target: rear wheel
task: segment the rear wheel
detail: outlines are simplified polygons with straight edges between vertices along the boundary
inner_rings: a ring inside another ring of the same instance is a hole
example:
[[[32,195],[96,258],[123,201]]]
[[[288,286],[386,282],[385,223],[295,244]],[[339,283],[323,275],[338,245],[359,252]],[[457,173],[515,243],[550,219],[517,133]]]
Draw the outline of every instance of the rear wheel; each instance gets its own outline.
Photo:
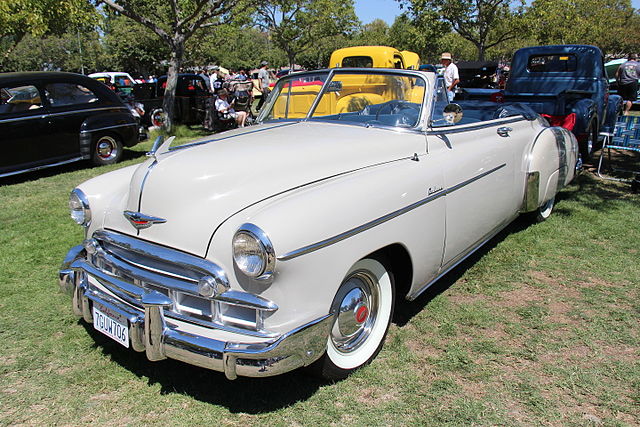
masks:
[[[555,204],[555,197],[547,201],[534,212],[536,222],[541,222],[549,218],[553,211]]]
[[[152,111],[150,115],[150,121],[153,127],[161,127],[164,125],[165,119],[165,114],[162,108],[157,108]]]
[[[95,137],[94,138],[92,144],[92,164],[99,166],[112,164],[119,161],[122,155],[123,147],[122,143],[119,137],[114,134],[101,134]]]
[[[587,132],[587,137],[585,141],[581,143],[579,147],[583,162],[590,162],[592,158],[594,150],[596,147],[598,140],[598,131],[597,126],[595,120],[592,120],[589,125]]]
[[[325,355],[314,364],[315,372],[326,379],[333,380],[343,379],[357,369],[370,363],[381,350],[392,316],[395,296],[394,279],[390,270],[384,265],[383,261],[375,258],[366,258],[359,261],[351,268],[335,296],[330,310],[334,315],[334,323],[327,341],[327,349]]]

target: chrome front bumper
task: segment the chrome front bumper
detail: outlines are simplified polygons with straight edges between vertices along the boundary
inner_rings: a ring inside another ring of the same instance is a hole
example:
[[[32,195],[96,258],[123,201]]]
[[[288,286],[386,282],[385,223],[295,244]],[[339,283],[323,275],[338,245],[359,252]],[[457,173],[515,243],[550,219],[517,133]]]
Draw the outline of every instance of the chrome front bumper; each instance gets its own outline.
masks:
[[[93,323],[92,306],[95,302],[127,319],[131,346],[135,351],[144,352],[150,361],[156,361],[168,358],[179,360],[187,363],[225,373],[227,379],[234,379],[238,376],[261,377],[278,375],[312,363],[323,355],[334,317],[330,314],[279,336],[256,343],[233,342],[218,340],[180,330],[178,326],[165,318],[164,309],[172,304],[171,300],[160,292],[140,288],[140,302],[144,310],[133,307],[115,297],[90,286],[87,277],[87,272],[80,267],[85,256],[84,248],[80,245],[71,249],[65,259],[59,274],[59,282],[61,289],[73,295],[73,312],[87,322]]]

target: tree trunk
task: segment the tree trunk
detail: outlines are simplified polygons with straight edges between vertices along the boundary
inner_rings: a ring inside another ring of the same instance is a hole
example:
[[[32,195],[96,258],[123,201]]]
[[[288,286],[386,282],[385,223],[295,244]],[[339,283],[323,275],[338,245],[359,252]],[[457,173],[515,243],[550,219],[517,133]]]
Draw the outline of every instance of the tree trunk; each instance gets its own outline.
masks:
[[[4,71],[4,64],[12,52],[16,47],[22,40],[26,34],[27,33],[21,33],[17,35],[16,35],[13,43],[6,51],[2,56],[0,59],[0,72]]]
[[[293,51],[287,51],[287,55],[289,64],[289,68],[290,72],[292,72],[294,68],[295,58],[295,52]]]
[[[184,48],[184,40],[180,39],[181,40],[175,40],[175,45],[170,59],[163,102],[163,109],[166,115],[163,127],[167,133],[171,132],[174,123],[175,103],[175,95],[179,73],[183,62]]]
[[[481,43],[476,44],[476,45],[478,52],[478,61],[484,61],[485,59],[485,45],[482,43]]]

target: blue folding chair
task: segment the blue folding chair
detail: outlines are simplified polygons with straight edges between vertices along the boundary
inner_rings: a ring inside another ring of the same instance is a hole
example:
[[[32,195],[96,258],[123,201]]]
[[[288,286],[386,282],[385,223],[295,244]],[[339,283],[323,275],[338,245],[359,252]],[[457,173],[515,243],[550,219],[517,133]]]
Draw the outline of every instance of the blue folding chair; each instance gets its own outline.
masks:
[[[640,116],[620,116],[613,133],[601,132],[600,134],[603,138],[603,145],[600,156],[597,172],[598,176],[604,179],[627,182],[633,181],[630,179],[625,179],[606,176],[602,174],[603,168],[603,161],[606,150],[609,163],[611,170],[635,173],[640,172],[640,170],[614,169],[611,166],[611,150],[623,150],[636,152],[640,153]]]

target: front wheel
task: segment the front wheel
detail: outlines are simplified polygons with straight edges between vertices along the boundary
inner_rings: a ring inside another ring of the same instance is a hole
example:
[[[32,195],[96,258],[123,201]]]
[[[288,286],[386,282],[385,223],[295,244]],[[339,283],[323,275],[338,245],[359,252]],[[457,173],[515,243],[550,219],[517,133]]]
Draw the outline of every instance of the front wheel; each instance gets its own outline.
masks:
[[[382,261],[374,258],[365,258],[354,264],[347,274],[333,300],[331,311],[334,315],[334,323],[327,341],[327,349],[325,355],[315,363],[316,373],[328,380],[341,380],[357,369],[370,363],[377,355],[381,349],[392,317],[395,297],[395,290],[393,274]]]
[[[92,144],[92,164],[99,166],[113,164],[118,162],[122,156],[123,146],[120,138],[112,134],[102,134],[95,137]]]

